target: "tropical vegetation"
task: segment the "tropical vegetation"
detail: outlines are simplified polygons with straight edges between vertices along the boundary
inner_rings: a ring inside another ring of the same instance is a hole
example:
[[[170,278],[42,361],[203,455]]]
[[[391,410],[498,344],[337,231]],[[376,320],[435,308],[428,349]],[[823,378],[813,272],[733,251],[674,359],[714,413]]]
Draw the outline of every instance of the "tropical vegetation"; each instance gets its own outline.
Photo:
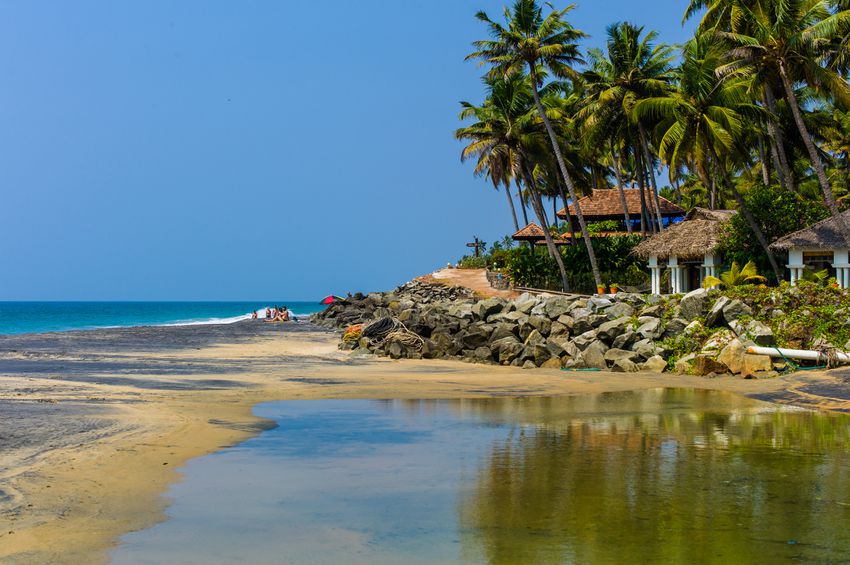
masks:
[[[830,215],[838,215],[847,205],[850,180],[850,86],[847,81],[850,66],[850,3],[845,0],[682,0],[683,19],[696,22],[695,36],[677,48],[663,43],[657,33],[632,22],[613,22],[608,28],[604,49],[582,49],[585,34],[569,22],[574,5],[559,8],[534,0],[515,0],[498,19],[480,11],[476,16],[489,36],[475,42],[468,57],[481,67],[486,94],[482,103],[463,102],[456,137],[464,143],[462,159],[475,160],[474,172],[505,192],[515,229],[527,224],[531,210],[538,224],[546,227],[546,255],[524,254],[543,264],[540,272],[557,272],[556,287],[573,291],[577,272],[590,273],[582,287],[611,283],[602,274],[617,270],[601,261],[599,248],[611,245],[602,238],[594,238],[577,201],[595,188],[618,188],[626,215],[639,213],[642,219],[635,240],[665,230],[660,213],[659,195],[686,207],[739,210],[730,226],[725,255],[742,264],[750,261],[775,283],[782,279],[782,259],[774,256],[769,242]],[[559,223],[554,210],[573,204],[578,225]],[[623,188],[640,189],[640,210],[629,211]],[[571,245],[558,247],[557,235],[569,233]]]

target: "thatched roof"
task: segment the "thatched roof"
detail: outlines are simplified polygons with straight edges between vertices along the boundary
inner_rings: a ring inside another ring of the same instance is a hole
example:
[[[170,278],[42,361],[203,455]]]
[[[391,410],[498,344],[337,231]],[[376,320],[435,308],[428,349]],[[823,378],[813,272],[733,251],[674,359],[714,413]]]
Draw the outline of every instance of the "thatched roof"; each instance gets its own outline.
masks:
[[[787,235],[774,242],[770,247],[772,251],[787,251],[792,248],[815,249],[815,250],[828,249],[846,248],[850,239],[850,209],[840,214],[838,218],[832,216],[809,227]]]
[[[620,220],[624,218],[624,212],[618,189],[594,189],[591,196],[582,197],[579,201],[583,216],[588,221]],[[630,218],[636,220],[641,218],[640,189],[624,189],[627,204]],[[659,196],[662,217],[679,217],[685,215],[685,210],[666,199]],[[566,219],[566,209],[561,209],[558,213],[558,218]],[[575,206],[570,204],[569,210],[570,216],[575,216]],[[648,202],[647,206],[654,212],[654,198],[652,202]]]
[[[703,258],[706,254],[715,252],[723,237],[723,225],[730,220],[736,212],[732,210],[709,210],[701,208],[693,208],[686,216],[685,221],[668,227],[663,232],[648,239],[639,244],[633,251],[635,255],[644,259],[654,256],[665,258],[672,256],[687,260]]]

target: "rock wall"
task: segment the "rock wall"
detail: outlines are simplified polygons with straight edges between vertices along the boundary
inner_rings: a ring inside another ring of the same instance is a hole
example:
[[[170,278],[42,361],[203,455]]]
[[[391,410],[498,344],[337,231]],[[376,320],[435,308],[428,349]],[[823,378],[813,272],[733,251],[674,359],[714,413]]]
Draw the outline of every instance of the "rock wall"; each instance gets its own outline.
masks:
[[[665,298],[633,294],[588,297],[549,295],[536,296],[525,294],[514,300],[498,298],[477,299],[466,289],[413,281],[388,293],[376,293],[337,303],[312,318],[312,322],[325,327],[343,329],[361,325],[346,334],[341,348],[398,358],[461,359],[476,362],[533,368],[537,367],[610,370],[620,372],[649,371],[659,373],[675,362],[677,371],[705,374],[733,372],[748,375],[773,371],[770,358],[747,359],[745,347],[753,342],[772,343],[770,330],[747,318],[753,314],[747,305],[701,290],[679,297]],[[673,358],[683,353],[670,346],[693,335],[694,350],[680,359]],[[704,345],[698,337],[712,333],[716,339]],[[382,321],[368,329],[370,323]]]

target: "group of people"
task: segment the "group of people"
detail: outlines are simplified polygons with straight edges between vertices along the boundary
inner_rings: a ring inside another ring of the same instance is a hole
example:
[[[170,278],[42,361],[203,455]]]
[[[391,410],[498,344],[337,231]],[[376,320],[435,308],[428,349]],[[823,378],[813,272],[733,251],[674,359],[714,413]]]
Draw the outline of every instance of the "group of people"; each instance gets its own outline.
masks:
[[[264,322],[280,322],[297,321],[297,319],[286,306],[281,307],[275,306],[272,308],[266,308]],[[252,315],[252,319],[259,319],[259,311],[254,311]]]

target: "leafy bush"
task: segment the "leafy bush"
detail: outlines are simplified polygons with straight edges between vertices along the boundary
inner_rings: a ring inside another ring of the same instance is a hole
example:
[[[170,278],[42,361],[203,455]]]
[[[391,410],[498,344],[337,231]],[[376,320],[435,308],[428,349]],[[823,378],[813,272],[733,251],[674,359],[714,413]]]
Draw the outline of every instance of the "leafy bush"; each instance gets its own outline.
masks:
[[[483,256],[478,257],[474,256],[466,256],[461,259],[458,263],[458,268],[465,269],[482,269],[487,267],[487,258]]]

